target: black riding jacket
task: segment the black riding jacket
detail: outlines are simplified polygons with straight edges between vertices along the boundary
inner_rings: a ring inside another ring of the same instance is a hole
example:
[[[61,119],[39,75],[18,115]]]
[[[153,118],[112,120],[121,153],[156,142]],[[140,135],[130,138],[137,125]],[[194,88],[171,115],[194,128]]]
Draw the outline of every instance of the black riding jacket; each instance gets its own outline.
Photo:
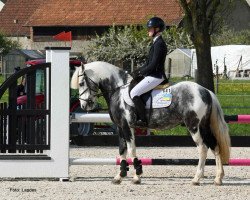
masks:
[[[162,37],[163,36],[159,36],[153,44],[150,49],[148,58],[146,64],[145,64],[139,69],[140,73],[144,76],[150,76],[158,78],[162,78],[163,76],[166,80],[164,65],[167,53],[167,46],[165,42]]]

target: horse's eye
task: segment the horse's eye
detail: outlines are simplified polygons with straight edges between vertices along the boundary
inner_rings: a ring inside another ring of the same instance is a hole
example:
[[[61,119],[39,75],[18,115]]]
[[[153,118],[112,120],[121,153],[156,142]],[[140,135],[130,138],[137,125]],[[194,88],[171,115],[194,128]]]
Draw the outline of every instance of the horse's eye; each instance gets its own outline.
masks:
[[[80,85],[78,86],[82,86],[80,87],[84,86],[84,82],[82,82],[78,84]]]

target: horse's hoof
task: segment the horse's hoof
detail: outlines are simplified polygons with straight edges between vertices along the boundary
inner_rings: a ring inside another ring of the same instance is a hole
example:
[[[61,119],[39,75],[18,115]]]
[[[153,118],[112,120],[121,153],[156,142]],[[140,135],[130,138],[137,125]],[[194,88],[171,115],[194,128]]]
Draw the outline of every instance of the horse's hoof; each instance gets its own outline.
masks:
[[[200,182],[194,181],[190,182],[193,184],[191,185],[199,186],[200,184]]]
[[[137,175],[135,174],[131,182],[134,184],[141,184],[141,179],[140,175]]]
[[[219,180],[215,179],[214,181],[214,185],[218,186],[222,185],[222,180]]]
[[[112,182],[112,184],[118,185],[123,181],[120,179],[113,179]]]
[[[142,184],[141,183],[141,179],[133,179],[131,182],[136,185]]]

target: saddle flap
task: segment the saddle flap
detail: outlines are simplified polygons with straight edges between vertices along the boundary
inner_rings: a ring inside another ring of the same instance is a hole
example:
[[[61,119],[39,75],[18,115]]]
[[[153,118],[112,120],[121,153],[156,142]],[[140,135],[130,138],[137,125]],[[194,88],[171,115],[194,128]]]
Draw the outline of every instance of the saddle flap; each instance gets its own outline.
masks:
[[[161,90],[163,89],[157,90],[154,89],[151,94],[152,94],[152,99],[153,97],[152,104],[152,108],[158,108],[167,107],[171,104],[172,100],[172,98],[171,89],[169,88],[165,88],[167,89]],[[146,107],[150,107],[150,103],[152,102],[147,101],[146,106]]]
[[[158,108],[167,107],[171,104],[172,100],[171,87],[165,87],[165,89],[153,89],[149,95],[151,97],[147,99],[146,104],[146,109],[150,109],[151,107],[151,98],[153,98],[152,104],[152,108]],[[133,107],[135,106],[129,94],[129,85],[127,85],[123,87],[121,91],[124,101],[129,105]]]

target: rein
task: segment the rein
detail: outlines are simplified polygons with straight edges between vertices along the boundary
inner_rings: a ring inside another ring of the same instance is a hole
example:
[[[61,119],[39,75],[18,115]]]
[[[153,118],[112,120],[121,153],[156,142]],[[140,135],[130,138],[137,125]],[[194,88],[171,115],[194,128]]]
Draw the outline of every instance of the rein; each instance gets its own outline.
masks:
[[[83,74],[79,75],[78,76],[78,77],[83,76],[84,76],[85,82],[86,80],[87,88],[78,96],[80,96],[86,92],[88,89],[90,92],[91,95],[91,92],[98,93],[99,89],[95,90],[97,89],[92,89],[89,84],[89,83],[88,79],[89,80],[94,84],[96,88],[99,88],[99,85],[86,75],[85,71]],[[106,92],[102,92],[98,94],[94,94],[91,96],[95,97],[100,98],[98,97],[104,96],[104,94],[111,92],[112,92],[111,95],[112,93],[111,97],[115,92],[116,91],[122,87],[130,83],[131,81],[128,83],[126,83],[122,85],[115,88],[115,89],[104,91]],[[93,103],[94,103],[91,98],[85,99],[83,99],[79,97],[78,99],[85,101],[90,104]],[[83,83],[78,84],[81,86],[82,86],[84,85],[80,85]]]

